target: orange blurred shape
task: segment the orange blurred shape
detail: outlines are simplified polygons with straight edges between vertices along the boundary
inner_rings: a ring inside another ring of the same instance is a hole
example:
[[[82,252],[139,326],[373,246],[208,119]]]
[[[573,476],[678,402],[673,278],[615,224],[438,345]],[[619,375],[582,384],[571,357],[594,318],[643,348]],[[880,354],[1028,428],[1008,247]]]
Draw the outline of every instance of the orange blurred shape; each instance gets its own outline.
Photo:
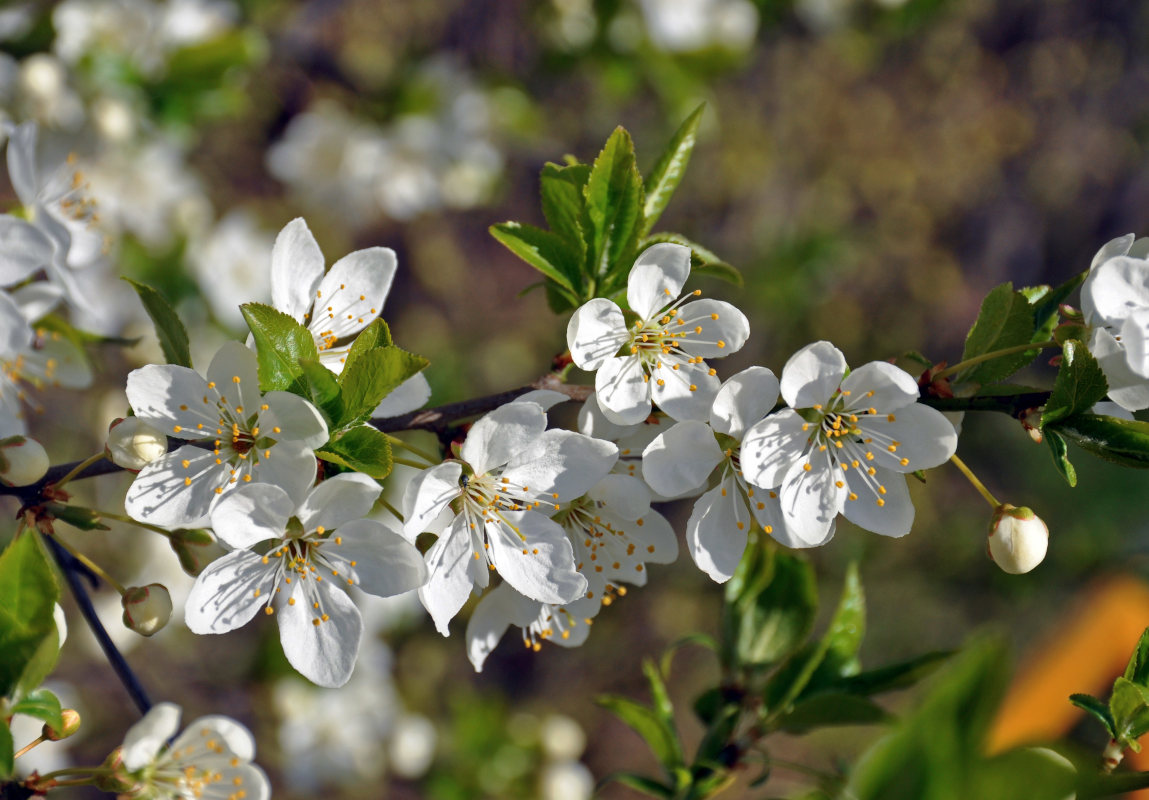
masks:
[[[1075,725],[1083,711],[1067,701],[1070,694],[1089,693],[1106,700],[1116,676],[1121,675],[1141,635],[1149,625],[1149,586],[1139,578],[1120,574],[1099,580],[1086,589],[1072,612],[1058,629],[1031,651],[1012,683],[990,734],[990,750],[996,752],[1029,742],[1045,741],[1063,736]],[[1126,758],[1132,768],[1149,770],[1149,747],[1138,753],[1127,751]],[[1141,790],[1125,797],[1149,800],[1149,790]]]

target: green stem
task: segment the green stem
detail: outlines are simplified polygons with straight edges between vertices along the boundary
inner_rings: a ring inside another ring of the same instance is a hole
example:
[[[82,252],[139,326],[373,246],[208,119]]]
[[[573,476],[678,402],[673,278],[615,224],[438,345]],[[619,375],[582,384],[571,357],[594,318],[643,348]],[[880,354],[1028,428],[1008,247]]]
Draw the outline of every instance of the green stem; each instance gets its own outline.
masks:
[[[976,476],[968,466],[955,454],[950,459],[995,511],[1002,505]]]
[[[92,777],[103,775],[112,775],[116,771],[112,768],[104,767],[70,767],[61,769],[37,776],[37,782],[42,782],[50,780],[55,780],[57,776],[77,774],[86,774]]]
[[[379,502],[383,507],[397,518],[401,522],[405,522],[405,518],[403,514],[390,503],[387,500],[380,498]]]
[[[71,546],[58,536],[53,537],[57,543],[74,558],[106,582],[122,596],[126,591],[124,587],[97,564]]]
[[[393,456],[392,461],[393,463],[411,467],[420,470],[426,469],[429,465],[411,460]]]
[[[54,488],[58,488],[62,487],[88,467],[106,458],[106,455],[103,451],[80,462],[64,476],[53,484]]]
[[[405,450],[424,459],[428,465],[434,465],[439,463],[440,459],[398,437],[389,434],[385,434],[392,447],[397,447]]]
[[[154,525],[136,520],[124,514],[120,514],[98,509],[89,509],[102,518],[110,519],[140,527],[162,535],[170,539],[172,535],[170,531]]]
[[[935,380],[948,377],[978,364],[1008,355],[1052,347],[1059,347],[1060,345],[1055,339],[1038,343],[1027,343],[989,352],[960,362],[944,369],[933,376]]]

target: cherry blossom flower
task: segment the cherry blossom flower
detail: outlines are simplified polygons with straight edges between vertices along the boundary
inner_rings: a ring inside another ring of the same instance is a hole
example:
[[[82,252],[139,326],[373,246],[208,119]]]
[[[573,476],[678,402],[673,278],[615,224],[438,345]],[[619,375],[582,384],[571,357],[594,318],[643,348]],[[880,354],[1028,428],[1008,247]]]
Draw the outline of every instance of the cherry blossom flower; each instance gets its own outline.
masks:
[[[288,661],[304,676],[321,686],[334,687],[346,684],[353,670],[363,633],[362,615],[345,590],[350,585],[382,598],[418,588],[426,581],[427,570],[417,549],[381,522],[365,518],[382,490],[377,482],[359,473],[343,473],[321,483],[299,502],[278,487],[264,484],[245,485],[221,500],[211,513],[211,524],[218,538],[237,549],[212,563],[198,577],[187,602],[185,620],[194,633],[224,633],[245,625],[261,610],[278,618],[281,641]],[[249,548],[270,540],[270,545],[263,554]]]
[[[314,450],[327,442],[328,432],[321,414],[308,401],[283,391],[260,394],[255,353],[237,342],[224,343],[207,368],[207,380],[191,369],[172,365],[147,365],[128,374],[126,395],[137,417],[174,437],[198,443],[184,445],[142,468],[126,495],[125,506],[132,518],[162,526],[187,526],[205,516],[220,499],[235,488],[254,481],[274,484],[293,497],[301,497],[314,482],[316,473]]]
[[[637,319],[629,328],[623,312],[613,301],[597,297],[576,310],[567,327],[567,342],[576,366],[594,372],[598,403],[608,419],[618,424],[634,424],[649,416],[652,402],[676,420],[705,419],[720,384],[715,372],[703,359],[727,356],[741,348],[749,335],[748,319],[730,303],[710,299],[687,301],[701,294],[699,290],[679,297],[690,272],[690,248],[663,242],[647,249],[638,257],[628,276],[627,300]]]
[[[338,260],[325,275],[323,256],[305,221],[298,218],[287,224],[276,238],[271,260],[271,289],[273,305],[308,327],[316,343],[321,363],[336,374],[341,373],[349,350],[356,336],[378,317],[388,294],[396,269],[396,255],[390,248],[374,247],[356,251]],[[422,373],[410,377],[382,401],[375,414],[379,416],[394,416],[419,408],[430,398],[430,387]]]
[[[711,410],[709,423],[694,421],[680,422],[653,440],[643,453],[643,475],[648,484],[656,491],[669,496],[678,496],[706,486],[714,475],[718,482],[697,500],[687,524],[686,534],[691,554],[696,564],[714,580],[724,582],[731,578],[747,544],[750,529],[756,525],[786,546],[801,547],[806,543],[790,534],[782,515],[777,493],[746,479],[741,466],[742,438],[748,429],[767,415],[777,402],[779,382],[771,371],[763,367],[751,367],[728,379],[718,392]]]
[[[596,395],[592,392],[580,408],[578,415],[578,430],[585,435],[614,443],[619,449],[619,458],[611,472],[641,477],[642,453],[652,440],[676,423],[663,414],[652,414],[641,422],[630,425],[618,425],[609,420],[599,406]],[[651,489],[653,501],[664,502],[674,498],[663,495]]]
[[[486,589],[490,571],[496,571],[520,593],[537,602],[556,604],[571,602],[587,590],[587,580],[577,572],[572,547],[561,526],[548,517],[582,494],[608,473],[618,457],[615,445],[565,430],[546,430],[546,413],[538,403],[517,400],[483,416],[472,427],[459,452],[460,460],[450,460],[419,473],[407,486],[404,497],[405,533],[410,541],[426,530],[440,537],[425,555],[431,578],[419,595],[443,635],[448,635],[448,622],[456,615],[474,588]]]
[[[156,800],[196,800],[205,797],[233,800],[267,800],[271,794],[268,779],[259,767],[251,763],[255,750],[255,740],[244,726],[225,716],[205,716],[194,721],[172,741],[179,728],[180,710],[174,703],[158,703],[138,722],[129,729],[121,749],[121,760],[118,770],[126,782],[135,782],[129,796],[152,798]]]
[[[828,541],[838,512],[862,528],[889,536],[904,536],[912,526],[914,511],[903,474],[940,465],[955,453],[957,437],[952,424],[939,412],[917,402],[918,387],[911,375],[886,362],[870,362],[849,373],[843,354],[827,341],[810,344],[792,356],[783,369],[780,385],[782,397],[790,407],[769,415],[746,432],[741,452],[741,465],[748,481],[757,486],[775,488],[780,496],[783,518],[793,539],[811,547]]]

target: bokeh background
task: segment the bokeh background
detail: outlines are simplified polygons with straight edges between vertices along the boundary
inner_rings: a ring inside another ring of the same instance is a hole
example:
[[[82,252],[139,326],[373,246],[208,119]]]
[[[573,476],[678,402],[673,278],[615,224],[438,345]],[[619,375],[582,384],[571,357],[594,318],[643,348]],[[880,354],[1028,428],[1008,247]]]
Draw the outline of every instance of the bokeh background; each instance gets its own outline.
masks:
[[[685,233],[742,270],[744,287],[700,277],[697,287],[738,304],[752,320],[750,344],[718,366],[723,376],[756,362],[779,371],[791,352],[812,340],[830,339],[856,364],[917,351],[954,362],[984,293],[999,283],[1057,283],[1088,267],[1093,252],[1116,235],[1145,231],[1149,207],[1149,9],[1134,0],[68,0],[0,6],[0,117],[40,123],[44,159],[75,151],[97,200],[110,258],[88,283],[106,313],[75,321],[90,330],[145,337],[136,348],[96,347],[97,388],[81,395],[47,394],[32,429],[58,463],[96,452],[109,421],[126,410],[121,386],[129,369],[160,358],[137,300],[115,277],[123,273],[156,285],[180,307],[201,364],[224,338],[243,335],[238,303],[266,298],[270,248],[276,230],[304,214],[330,262],[354,249],[381,244],[397,250],[400,270],[384,312],[398,343],[431,359],[432,405],[511,388],[540,376],[564,347],[565,321],[549,312],[542,291],[521,295],[537,276],[489,236],[488,225],[507,219],[539,224],[538,169],[568,153],[590,162],[616,124],[632,132],[641,168],[649,168],[678,124],[702,101],[708,105],[693,162],[659,228]],[[334,692],[311,687],[285,664],[271,623],[220,637],[194,637],[178,621],[149,641],[113,630],[153,696],[182,703],[187,717],[224,711],[252,727],[277,797],[580,798],[614,769],[655,769],[638,738],[591,701],[603,691],[645,697],[639,664],[688,632],[716,630],[722,594],[685,556],[600,615],[585,647],[529,653],[511,635],[478,676],[467,662],[460,625],[443,640],[411,600],[366,604],[371,633],[350,686]],[[912,535],[894,542],[842,523],[833,542],[813,554],[829,607],[848,562],[860,559],[871,614],[863,660],[869,666],[959,644],[988,625],[1032,655],[1080,605],[1083,590],[1117,572],[1149,575],[1149,499],[1145,476],[1075,454],[1080,483],[1072,492],[1018,423],[1001,415],[967,416],[959,452],[1003,501],[1032,505],[1051,527],[1050,556],[1028,577],[1004,576],[984,555],[988,509],[954,470],[938,469],[916,490],[917,520]],[[124,694],[69,606],[72,629],[54,686],[86,719],[80,736],[39,756],[83,763],[102,759],[133,719]],[[127,583],[166,582],[177,599],[191,585],[160,536],[120,527],[110,533],[63,533]],[[830,771],[873,739],[873,730],[845,729],[775,744],[779,756]],[[676,659],[672,688],[688,743],[700,735],[688,703],[717,673],[709,654],[686,648]],[[94,506],[118,511],[128,479],[120,475],[76,488]],[[779,771],[766,790],[779,797],[801,786],[800,775]],[[1047,386],[1054,372],[1040,360],[1021,380]],[[118,629],[118,597],[100,594],[107,626]],[[1085,726],[1075,733],[1088,747],[1101,745]],[[690,508],[668,508],[680,531]],[[1128,632],[1109,637],[1128,653]],[[602,797],[632,796],[610,785]]]

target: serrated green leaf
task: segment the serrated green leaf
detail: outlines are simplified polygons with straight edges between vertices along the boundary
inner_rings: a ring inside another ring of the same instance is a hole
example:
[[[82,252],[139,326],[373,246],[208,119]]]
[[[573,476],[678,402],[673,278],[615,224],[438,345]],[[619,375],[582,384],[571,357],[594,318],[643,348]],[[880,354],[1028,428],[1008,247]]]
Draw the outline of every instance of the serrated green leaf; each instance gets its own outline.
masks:
[[[887,722],[892,718],[885,710],[871,700],[863,696],[841,692],[819,692],[806,699],[798,701],[788,712],[781,717],[779,725],[780,729],[788,733],[801,734],[817,728],[848,725],[869,725]]]
[[[290,316],[264,304],[248,303],[240,306],[256,344],[260,387],[263,392],[288,389],[304,372],[299,362],[305,360],[318,361],[318,353],[312,333]]]
[[[153,323],[166,363],[192,368],[192,363],[188,334],[185,327],[173,308],[158,291],[147,285],[128,278],[122,278],[133,287],[140,299],[143,306]]]
[[[667,147],[657,161],[645,180],[645,200],[643,208],[643,221],[639,233],[644,236],[652,229],[664,210],[683,176],[696,142],[697,131],[705,108],[704,102],[692,112],[673,135]]]
[[[1140,752],[1140,746],[1137,740],[1149,730],[1149,688],[1137,684],[1122,676],[1115,681],[1109,701],[1109,711],[1113,722],[1114,738],[1136,751]]]
[[[1055,383],[1042,415],[1042,426],[1048,425],[1070,416],[1087,411],[1097,402],[1104,398],[1108,391],[1108,384],[1098,362],[1079,340],[1067,340],[1063,346],[1063,356]]]
[[[650,688],[653,704],[653,709],[667,727],[673,730],[674,726],[673,706],[664,679],[653,659],[644,659],[642,667]]]
[[[866,696],[910,687],[936,670],[944,661],[952,656],[951,651],[928,653],[910,660],[863,672],[837,680],[826,687],[836,690]]]
[[[1059,315],[1059,308],[1083,283],[1089,272],[1084,270],[1054,288],[1046,286],[1023,289],[1033,308],[1035,324],[1035,341],[1038,341],[1037,334],[1055,326]]]
[[[673,787],[667,786],[654,779],[634,773],[626,772],[618,772],[608,776],[601,782],[601,786],[613,781],[629,788],[650,796],[670,800],[675,794]]]
[[[1124,677],[1137,684],[1143,686],[1149,685],[1149,627],[1142,634],[1127,663],[1124,673]]]
[[[1013,291],[1011,283],[1006,283],[994,288],[984,299],[977,319],[967,336],[962,361],[1031,342],[1034,330],[1034,312],[1024,294]],[[995,383],[1003,380],[1033,360],[1039,351],[1033,350],[1004,356],[977,364],[959,373],[955,382]]]
[[[339,378],[342,384],[342,374],[347,372],[358,359],[368,352],[380,347],[392,346],[394,343],[388,326],[382,318],[377,318],[359,333],[352,343],[347,355],[343,370]]]
[[[588,265],[591,278],[602,279],[619,274],[628,274],[634,254],[640,228],[643,202],[643,185],[636,166],[632,140],[624,128],[618,127],[611,135],[593,165],[584,190],[587,217],[590,224],[588,248]]]
[[[21,714],[38,719],[47,724],[54,731],[63,731],[62,707],[59,700],[52,692],[46,689],[39,689],[29,693],[18,702],[10,707],[9,711],[14,714]]]
[[[59,593],[54,574],[35,533],[27,532],[13,540],[0,556],[0,696],[11,696],[44,640],[56,633],[53,609]]]
[[[14,771],[14,755],[15,751],[13,738],[6,719],[0,718],[0,780],[6,780],[11,777]]]
[[[615,715],[643,739],[670,776],[676,768],[684,766],[681,746],[675,732],[665,724],[655,711],[628,698],[614,695],[605,695],[596,699],[596,703]]]
[[[1050,450],[1056,467],[1071,487],[1075,487],[1077,482],[1076,470],[1068,458],[1068,448],[1066,439],[1053,429],[1045,429],[1043,433],[1043,439]]]
[[[1102,723],[1111,739],[1116,737],[1115,724],[1109,706],[1098,698],[1085,694],[1071,694],[1069,699],[1072,704],[1088,712]]]
[[[547,162],[540,173],[540,194],[543,213],[551,230],[567,242],[578,256],[577,263],[581,266],[585,259],[586,244],[583,223],[585,216],[584,188],[590,173],[590,166],[582,164],[563,166]]]
[[[376,479],[383,479],[391,472],[392,466],[391,448],[386,435],[365,424],[348,430],[337,439],[330,442],[321,449],[316,451],[316,455],[321,459],[364,474]]]
[[[1149,469],[1149,422],[1131,421],[1109,416],[1088,414],[1079,414],[1058,422],[1054,428],[1057,432],[1083,449],[1103,459],[1126,466]]]
[[[291,391],[307,400],[321,412],[329,431],[337,430],[338,426],[344,415],[344,410],[339,382],[335,375],[318,361],[302,360],[300,364],[302,374],[290,388]]]
[[[343,415],[338,424],[339,428],[356,425],[368,419],[380,402],[406,380],[424,369],[429,362],[425,358],[407,352],[394,346],[376,348],[363,354],[345,369],[340,378],[342,393]]]
[[[514,222],[505,222],[491,225],[489,229],[491,235],[508,249],[576,299],[580,299],[582,259],[577,250],[558,235],[532,226]]]

